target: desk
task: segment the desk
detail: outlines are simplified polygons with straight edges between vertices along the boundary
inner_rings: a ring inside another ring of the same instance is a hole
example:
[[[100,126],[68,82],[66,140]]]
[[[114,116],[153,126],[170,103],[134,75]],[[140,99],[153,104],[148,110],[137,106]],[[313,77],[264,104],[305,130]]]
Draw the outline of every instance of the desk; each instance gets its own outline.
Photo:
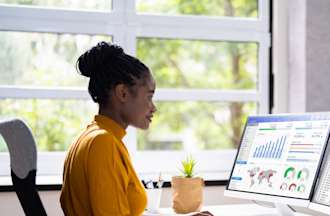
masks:
[[[276,216],[277,214],[276,210],[277,209],[264,207],[256,204],[237,204],[233,205],[227,205],[207,206],[203,207],[202,210],[206,210],[211,212],[213,215],[218,216]],[[192,215],[190,214],[175,214],[175,212],[170,208],[161,208],[158,214],[154,214],[145,212],[142,216],[173,216],[178,215],[176,216]],[[295,216],[310,216],[305,214],[299,213],[295,213]]]

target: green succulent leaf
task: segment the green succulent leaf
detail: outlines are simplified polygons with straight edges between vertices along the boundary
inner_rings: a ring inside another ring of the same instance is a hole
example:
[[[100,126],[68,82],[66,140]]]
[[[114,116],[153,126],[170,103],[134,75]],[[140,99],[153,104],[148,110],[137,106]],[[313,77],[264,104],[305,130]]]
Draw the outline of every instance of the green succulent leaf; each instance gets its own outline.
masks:
[[[190,178],[194,176],[194,168],[197,162],[193,159],[191,155],[186,158],[186,159],[181,161],[182,169],[180,169],[180,170],[185,177]]]

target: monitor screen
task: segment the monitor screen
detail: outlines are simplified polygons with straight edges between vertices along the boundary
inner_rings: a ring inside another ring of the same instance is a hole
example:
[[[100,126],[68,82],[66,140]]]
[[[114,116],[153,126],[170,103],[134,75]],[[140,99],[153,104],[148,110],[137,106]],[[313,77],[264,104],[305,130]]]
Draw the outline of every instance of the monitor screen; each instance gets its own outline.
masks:
[[[228,190],[261,194],[291,198],[306,199],[310,198],[312,189],[316,179],[316,174],[319,168],[321,159],[328,139],[330,120],[330,113],[309,113],[311,114],[291,115],[282,115],[252,116],[248,118],[234,164],[227,189]]]
[[[322,161],[322,163],[318,178],[316,184],[312,199],[312,203],[313,203],[325,206],[323,207],[328,207],[326,212],[330,212],[330,154],[330,146],[328,145],[326,152]],[[317,209],[318,208],[314,209],[317,210]]]

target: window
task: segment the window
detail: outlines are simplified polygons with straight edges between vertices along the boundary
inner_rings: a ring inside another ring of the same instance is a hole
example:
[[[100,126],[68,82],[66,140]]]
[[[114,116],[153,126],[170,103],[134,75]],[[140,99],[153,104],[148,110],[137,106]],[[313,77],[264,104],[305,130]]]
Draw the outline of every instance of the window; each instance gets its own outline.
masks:
[[[92,101],[55,99],[5,99],[1,101],[0,108],[0,114],[2,117],[12,117],[17,116],[27,121],[37,142],[39,151],[66,151],[72,140],[90,121],[92,115],[97,112],[97,106]],[[4,150],[8,148],[0,148]]]
[[[239,139],[245,122],[244,121],[248,114],[255,114],[257,110],[256,103],[231,102],[229,103],[221,102],[189,102],[171,102],[160,102],[156,104],[158,111],[155,116],[151,128],[147,131],[138,133],[138,150],[185,150],[190,152],[204,150],[216,150],[231,149],[238,146],[240,139]]]
[[[140,174],[149,175],[162,171],[167,177],[176,172],[180,161],[188,154],[192,154],[198,161],[198,172],[207,179],[227,179],[244,124],[247,115],[268,112],[269,89],[268,85],[270,36],[269,31],[269,2],[260,0],[226,0],[201,2],[197,1],[147,0],[55,1],[12,1],[0,0],[0,82],[0,118],[19,116],[27,121],[31,128],[38,144],[38,176],[61,176],[66,149],[73,139],[92,118],[98,107],[92,102],[87,92],[87,80],[75,72],[75,62],[80,54],[101,40],[112,41],[122,46],[126,52],[137,56],[152,69],[157,85],[155,99],[158,110],[148,132],[129,128],[125,141],[131,153],[134,165]],[[0,176],[9,175],[9,160],[7,148],[0,137]]]

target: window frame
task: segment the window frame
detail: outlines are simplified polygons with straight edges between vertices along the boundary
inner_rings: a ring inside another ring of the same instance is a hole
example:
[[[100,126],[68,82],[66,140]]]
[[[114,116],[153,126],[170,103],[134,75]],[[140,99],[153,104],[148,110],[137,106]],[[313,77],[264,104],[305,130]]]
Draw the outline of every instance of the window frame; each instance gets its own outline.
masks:
[[[122,46],[127,53],[136,55],[137,37],[148,38],[177,39],[197,40],[220,41],[258,42],[258,81],[256,90],[229,90],[207,89],[156,89],[155,101],[208,101],[231,102],[258,102],[258,114],[264,114],[269,113],[269,94],[270,88],[269,84],[270,35],[269,28],[270,12],[269,14],[270,1],[258,0],[258,18],[196,16],[190,15],[177,15],[173,16],[144,14],[135,12],[135,0],[112,0],[112,10],[107,12],[103,11],[72,10],[10,5],[0,5],[0,31],[38,32],[43,33],[94,34],[111,36],[114,42]],[[180,160],[187,156],[185,151],[137,151],[136,130],[130,127],[125,140],[132,157],[134,164],[139,174],[152,175],[161,171],[169,175],[176,173]],[[7,98],[16,99],[36,98],[41,99],[68,99],[91,100],[86,88],[58,88],[23,86],[10,86],[0,85],[0,101]],[[199,163],[199,174],[205,173],[206,179],[227,180],[232,166],[236,150],[206,150],[193,153]],[[65,156],[65,152],[38,152],[38,175],[42,176],[46,175],[55,176],[61,175]],[[0,175],[8,174],[9,160],[9,153],[0,153]],[[161,161],[162,163],[156,166],[152,161]],[[172,160],[167,160],[170,153]]]

